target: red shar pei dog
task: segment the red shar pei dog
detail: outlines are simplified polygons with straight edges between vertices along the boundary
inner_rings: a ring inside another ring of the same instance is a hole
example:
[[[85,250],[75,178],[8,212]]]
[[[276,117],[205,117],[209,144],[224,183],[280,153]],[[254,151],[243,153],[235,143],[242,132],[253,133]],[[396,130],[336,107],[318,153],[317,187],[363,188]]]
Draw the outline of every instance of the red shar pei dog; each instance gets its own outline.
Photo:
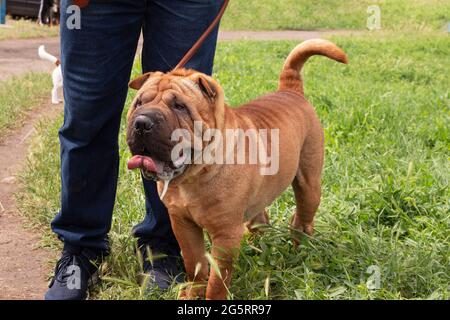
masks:
[[[312,105],[305,99],[300,71],[308,58],[314,55],[322,55],[342,63],[347,63],[347,57],[341,49],[329,41],[316,39],[303,42],[291,51],[286,60],[280,76],[278,91],[260,97],[237,108],[231,108],[225,104],[223,89],[213,78],[193,70],[179,69],[166,73],[158,72],[147,73],[130,82],[130,87],[138,91],[128,114],[127,142],[133,156],[128,163],[128,169],[140,169],[144,178],[158,181],[158,188],[164,203],[168,209],[173,230],[181,248],[189,284],[181,294],[182,298],[226,299],[232,275],[233,262],[237,257],[246,224],[251,231],[258,224],[268,223],[268,216],[265,209],[291,184],[295,195],[296,210],[291,221],[294,238],[298,242],[298,234],[313,235],[314,217],[321,199],[321,175],[324,159],[324,133],[318,117]],[[211,256],[205,255],[204,229],[209,234],[212,244]],[[211,258],[215,261],[214,268],[208,269]]]

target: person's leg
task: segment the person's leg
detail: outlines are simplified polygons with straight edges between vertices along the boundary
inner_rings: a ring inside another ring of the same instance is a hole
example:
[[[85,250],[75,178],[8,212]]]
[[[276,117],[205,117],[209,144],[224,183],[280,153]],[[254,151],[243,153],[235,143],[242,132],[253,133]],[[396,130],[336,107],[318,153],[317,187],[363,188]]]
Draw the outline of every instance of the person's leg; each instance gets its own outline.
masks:
[[[145,5],[145,0],[127,0],[104,3],[92,1],[89,5],[81,10],[81,25],[79,29],[71,29],[67,22],[76,11],[67,10],[73,1],[63,0],[61,4],[61,56],[65,103],[64,110],[64,123],[59,133],[61,149],[61,209],[52,222],[52,229],[64,243],[64,249],[55,269],[55,275],[44,298],[50,300],[77,300],[86,298],[89,284],[95,277],[98,266],[91,261],[100,261],[102,256],[109,251],[107,235],[110,228],[115,198],[119,159],[118,152],[118,134],[122,110],[127,94],[127,86],[143,21]]]
[[[169,1],[159,0],[149,0],[146,15],[143,31],[144,37],[144,44],[142,54],[142,66],[143,72],[156,71],[166,72],[172,70],[213,21],[220,9],[223,1],[207,0],[173,0]],[[140,245],[149,245],[153,250],[160,251],[170,255],[179,256],[180,250],[171,228],[167,210],[158,195],[155,182],[143,179],[143,183],[146,197],[146,215],[143,222],[134,227],[133,233],[139,240]],[[210,35],[192,59],[187,63],[186,68],[192,68],[211,75],[216,46],[218,26]]]
[[[81,10],[81,29],[69,29],[66,23],[72,13],[67,14],[67,8],[73,1],[63,0],[61,4],[61,56],[64,90],[64,123],[59,133],[61,148],[61,209],[52,223],[52,229],[65,244],[102,251],[108,251],[107,234],[110,228],[116,189],[119,159],[118,152],[118,134],[122,112],[127,93],[127,86],[144,17],[145,1],[131,0],[125,1],[97,2],[93,1],[86,7]]]

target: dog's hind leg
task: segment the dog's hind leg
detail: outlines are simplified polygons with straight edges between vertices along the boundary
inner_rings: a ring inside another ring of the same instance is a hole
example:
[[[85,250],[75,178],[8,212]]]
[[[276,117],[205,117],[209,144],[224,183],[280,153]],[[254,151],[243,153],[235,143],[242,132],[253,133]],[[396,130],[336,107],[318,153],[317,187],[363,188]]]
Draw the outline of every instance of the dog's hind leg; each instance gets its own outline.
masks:
[[[312,133],[306,139],[302,149],[298,171],[292,185],[294,191],[297,207],[290,226],[295,230],[293,235],[296,242],[300,241],[298,232],[312,235],[314,226],[314,217],[320,203],[321,193],[321,175],[323,164],[324,155],[323,146],[323,132],[320,125],[312,127]]]

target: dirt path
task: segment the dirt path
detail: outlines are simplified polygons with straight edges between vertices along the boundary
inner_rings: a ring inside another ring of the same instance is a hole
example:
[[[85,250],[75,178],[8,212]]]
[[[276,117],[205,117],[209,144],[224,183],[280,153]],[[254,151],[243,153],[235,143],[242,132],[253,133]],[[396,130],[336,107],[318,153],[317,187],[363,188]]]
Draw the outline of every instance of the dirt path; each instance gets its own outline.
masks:
[[[8,134],[0,145],[0,299],[42,299],[47,287],[47,276],[51,270],[46,262],[53,257],[53,253],[40,247],[39,243],[41,235],[35,230],[24,228],[25,223],[24,218],[19,215],[13,195],[21,190],[16,177],[23,167],[28,153],[29,142],[35,133],[34,127],[41,120],[55,118],[61,111],[61,106],[54,106],[48,101],[40,107],[28,113],[26,122]]]

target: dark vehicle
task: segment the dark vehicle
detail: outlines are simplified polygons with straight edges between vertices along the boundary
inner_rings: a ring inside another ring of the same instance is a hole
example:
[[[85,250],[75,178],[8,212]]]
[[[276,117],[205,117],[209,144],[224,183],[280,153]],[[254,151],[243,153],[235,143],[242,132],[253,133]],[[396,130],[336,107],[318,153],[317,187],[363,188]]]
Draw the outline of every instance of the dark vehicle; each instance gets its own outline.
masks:
[[[12,16],[21,16],[26,17],[37,18],[39,13],[40,5],[40,0],[6,0],[7,13],[11,15]]]

